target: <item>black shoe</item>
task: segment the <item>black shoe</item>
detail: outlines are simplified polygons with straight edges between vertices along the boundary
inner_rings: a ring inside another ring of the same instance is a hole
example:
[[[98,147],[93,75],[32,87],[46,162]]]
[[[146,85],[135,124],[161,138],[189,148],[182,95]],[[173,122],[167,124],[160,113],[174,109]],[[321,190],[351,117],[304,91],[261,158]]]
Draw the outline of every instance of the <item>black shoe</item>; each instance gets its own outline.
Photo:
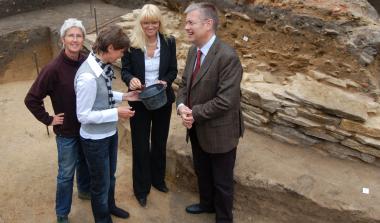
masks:
[[[66,216],[57,216],[57,223],[69,223],[68,217]]]
[[[161,186],[157,186],[153,185],[153,187],[157,189],[157,190],[162,192],[165,193],[169,192],[169,189],[168,188],[165,184]]]
[[[146,207],[147,202],[147,198],[145,197],[140,197],[142,198],[137,198],[138,202],[140,205],[140,206],[145,207]]]
[[[124,218],[125,219],[129,217],[129,213],[126,211],[122,209],[115,206],[115,207],[110,208],[110,213],[115,216],[120,218]]]
[[[190,214],[194,214],[209,213],[215,213],[215,210],[213,209],[208,209],[204,208],[199,204],[193,204],[191,205],[186,207],[186,212]]]

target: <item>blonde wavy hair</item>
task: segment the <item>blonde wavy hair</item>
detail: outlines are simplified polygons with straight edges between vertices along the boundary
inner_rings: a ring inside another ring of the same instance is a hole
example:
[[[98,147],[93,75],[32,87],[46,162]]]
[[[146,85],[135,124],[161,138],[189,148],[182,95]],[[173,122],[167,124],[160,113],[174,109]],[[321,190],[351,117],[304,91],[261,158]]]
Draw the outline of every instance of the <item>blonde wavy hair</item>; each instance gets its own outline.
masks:
[[[159,28],[158,32],[164,35],[165,40],[166,39],[168,34],[167,33],[165,26],[164,20],[160,10],[156,5],[150,4],[145,4],[142,8],[140,13],[137,18],[130,38],[132,47],[137,48],[143,50],[146,45],[147,40],[141,24],[143,22],[152,22],[159,21]]]

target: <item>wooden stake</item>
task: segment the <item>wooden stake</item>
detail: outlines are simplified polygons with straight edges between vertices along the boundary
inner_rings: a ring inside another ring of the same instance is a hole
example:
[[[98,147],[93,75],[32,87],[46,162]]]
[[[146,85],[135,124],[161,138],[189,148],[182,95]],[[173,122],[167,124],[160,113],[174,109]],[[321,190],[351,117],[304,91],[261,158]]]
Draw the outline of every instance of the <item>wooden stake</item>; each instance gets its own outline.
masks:
[[[90,8],[91,16],[93,16],[93,0],[90,0]]]

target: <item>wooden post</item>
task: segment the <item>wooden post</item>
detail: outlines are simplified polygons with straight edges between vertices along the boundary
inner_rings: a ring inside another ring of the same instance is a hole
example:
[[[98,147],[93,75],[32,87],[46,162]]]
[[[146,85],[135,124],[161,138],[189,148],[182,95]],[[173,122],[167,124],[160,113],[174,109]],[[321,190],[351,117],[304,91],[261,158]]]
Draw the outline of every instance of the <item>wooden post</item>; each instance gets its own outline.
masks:
[[[91,16],[93,16],[93,0],[90,0],[90,8]]]

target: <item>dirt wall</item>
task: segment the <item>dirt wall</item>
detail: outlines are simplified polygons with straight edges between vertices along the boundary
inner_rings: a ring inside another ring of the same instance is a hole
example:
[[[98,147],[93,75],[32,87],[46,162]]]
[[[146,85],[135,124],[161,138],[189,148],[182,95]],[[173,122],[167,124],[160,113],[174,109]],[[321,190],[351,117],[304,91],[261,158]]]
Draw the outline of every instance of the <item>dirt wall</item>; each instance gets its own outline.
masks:
[[[379,12],[380,12],[380,1],[378,0],[368,0],[371,5],[374,6],[375,9]]]
[[[134,1],[132,0],[102,0],[106,3],[111,4],[124,8],[138,8],[147,3],[152,3],[155,1],[149,0]]]
[[[217,35],[236,49],[239,53],[244,70],[242,85],[242,104],[246,125],[255,131],[271,135],[274,139],[291,144],[314,148],[339,158],[358,161],[380,166],[380,84],[378,72],[380,64],[378,53],[380,46],[380,26],[376,10],[365,0],[354,1],[350,0],[344,1],[311,0],[299,1],[291,0],[286,2],[262,0],[240,3],[226,1],[214,1],[220,11],[220,25]],[[168,31],[177,38],[177,54],[180,77],[184,65],[189,45],[181,23],[178,18],[183,19],[183,14],[171,12],[164,12],[168,25]],[[132,29],[134,19],[140,11],[135,10],[122,17],[124,21],[119,24],[128,32]],[[168,0],[167,4],[180,11],[187,6],[187,1]],[[179,83],[179,77],[175,83]]]
[[[44,8],[44,7],[60,5],[68,4],[81,1],[67,0],[35,0],[31,1],[25,0],[15,0],[11,1],[5,0],[0,0],[0,18],[5,17],[24,12],[32,11],[38,9]]]
[[[35,78],[37,74],[34,57],[34,51],[37,56],[37,61],[40,68],[47,64],[51,60],[52,56],[51,33],[49,28],[45,27],[40,27],[29,30],[19,30],[0,37],[0,66],[3,68],[0,72],[0,83],[4,83],[14,81],[33,79]]]

